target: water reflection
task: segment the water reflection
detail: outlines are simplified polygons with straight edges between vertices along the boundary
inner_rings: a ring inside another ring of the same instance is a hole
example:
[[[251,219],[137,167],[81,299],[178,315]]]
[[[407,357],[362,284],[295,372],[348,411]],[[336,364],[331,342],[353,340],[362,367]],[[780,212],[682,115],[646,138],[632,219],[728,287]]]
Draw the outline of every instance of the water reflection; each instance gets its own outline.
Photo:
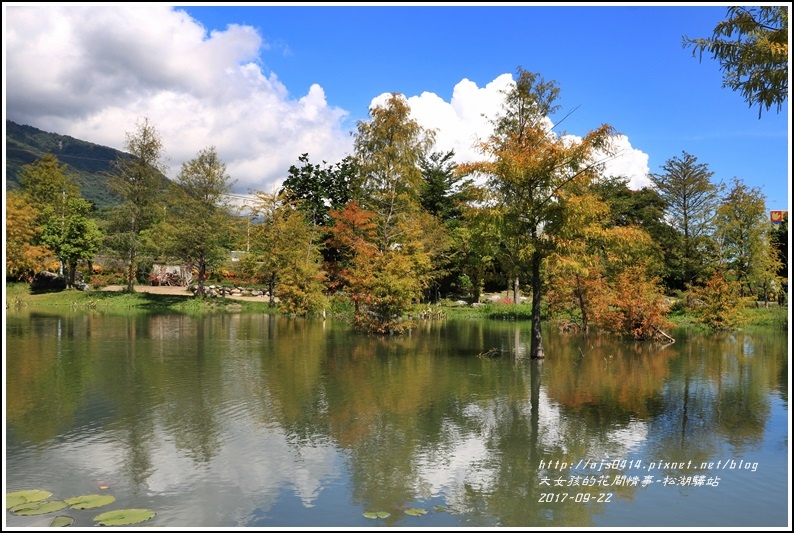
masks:
[[[545,331],[546,361],[524,359],[529,341],[529,324],[470,320],[424,323],[409,336],[392,338],[352,335],[345,324],[249,314],[105,316],[93,313],[56,315],[22,310],[8,315],[6,385],[7,489],[45,488],[61,498],[97,492],[98,485],[107,484],[121,506],[150,508],[159,513],[151,525],[211,527],[248,526],[372,526],[364,511],[385,510],[392,514],[380,524],[417,527],[450,526],[783,526],[787,520],[787,426],[779,422],[787,417],[787,335],[774,332],[717,337],[679,332],[673,346],[627,343],[603,336],[561,336]],[[717,467],[717,460],[757,464],[757,470]],[[9,525],[31,525],[31,518],[7,515]],[[425,508],[428,515],[413,517],[401,512],[410,507]],[[742,502],[744,513],[723,506],[733,499]],[[77,513],[75,526],[91,524],[90,516]]]

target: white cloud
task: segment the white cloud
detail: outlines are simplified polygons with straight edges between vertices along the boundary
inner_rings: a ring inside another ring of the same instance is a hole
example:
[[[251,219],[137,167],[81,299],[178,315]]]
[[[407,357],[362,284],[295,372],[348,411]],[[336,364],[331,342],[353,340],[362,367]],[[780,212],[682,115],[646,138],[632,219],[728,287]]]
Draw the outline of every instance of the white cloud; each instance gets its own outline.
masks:
[[[133,132],[139,118],[148,117],[162,137],[172,179],[176,176],[182,163],[196,156],[204,147],[215,146],[241,193],[250,189],[272,191],[286,176],[287,169],[306,151],[316,160],[338,161],[348,154],[351,146],[349,135],[340,124],[348,112],[328,105],[322,87],[314,84],[305,96],[294,99],[275,74],[265,74],[256,62],[261,50],[268,46],[252,27],[235,25],[209,33],[186,13],[156,3],[143,9],[138,6],[97,7],[63,6],[32,7],[12,6],[6,8],[6,40],[7,118],[16,122],[123,150],[126,132]]]
[[[618,135],[614,142],[617,155],[606,164],[606,174],[616,176],[624,176],[629,178],[628,188],[636,190],[651,185],[648,175],[650,171],[648,164],[649,155],[631,146],[629,139],[624,135]]]
[[[6,117],[12,121],[122,150],[127,132],[133,132],[139,120],[146,116],[162,136],[171,178],[175,178],[182,163],[196,156],[201,149],[214,145],[234,181],[238,194],[254,190],[274,192],[302,153],[310,153],[312,161],[337,162],[352,152],[352,138],[342,124],[349,112],[328,104],[323,88],[315,83],[304,96],[293,96],[275,73],[266,73],[260,66],[260,54],[270,47],[251,26],[231,25],[223,31],[209,31],[183,11],[161,4],[149,4],[143,8],[137,5],[96,6],[60,5],[5,6]],[[407,97],[414,117],[425,127],[437,130],[437,148],[441,151],[455,150],[458,163],[480,158],[474,143],[489,134],[489,119],[499,111],[504,90],[512,81],[512,74],[502,74],[483,87],[465,78],[455,85],[449,103],[430,91]],[[646,182],[648,156],[634,148],[623,138],[623,155],[611,163],[616,172],[630,176],[634,186]],[[373,105],[387,95],[374,97]]]
[[[427,92],[408,98],[412,117],[424,127],[437,131],[437,150],[445,152],[454,148],[456,162],[461,163],[473,161],[482,158],[475,145],[476,140],[486,138],[491,129],[490,120],[500,111],[503,98],[503,92],[513,81],[512,74],[502,74],[483,88],[478,88],[474,82],[464,79],[455,86],[451,102],[446,102],[436,94]],[[629,178],[629,188],[637,189],[649,184],[648,155],[632,147],[627,137],[620,135],[614,140],[617,155],[606,162],[606,175],[621,175]],[[374,98],[371,105],[382,105],[388,95],[384,94]]]

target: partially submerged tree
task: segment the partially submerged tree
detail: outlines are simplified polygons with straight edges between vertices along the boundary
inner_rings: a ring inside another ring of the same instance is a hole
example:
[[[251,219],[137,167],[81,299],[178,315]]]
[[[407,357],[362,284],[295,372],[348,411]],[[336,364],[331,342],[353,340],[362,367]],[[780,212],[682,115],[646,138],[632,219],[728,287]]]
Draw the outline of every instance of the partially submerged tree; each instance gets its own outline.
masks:
[[[537,74],[529,72],[519,67],[515,84],[506,92],[501,114],[494,120],[494,133],[479,146],[485,160],[461,166],[462,172],[479,173],[486,175],[491,192],[490,204],[503,220],[501,239],[503,243],[513,243],[514,256],[529,272],[532,296],[530,357],[544,358],[541,333],[542,263],[552,249],[553,243],[549,236],[566,205],[565,188],[577,182],[588,182],[595,177],[610,151],[615,129],[605,123],[578,141],[555,134],[549,118],[559,107],[556,103],[559,90],[554,82],[546,82]]]
[[[384,104],[370,108],[370,121],[359,121],[354,145],[357,167],[360,172],[360,206],[364,213],[373,213],[368,221],[374,224],[378,231],[368,243],[374,250],[358,251],[350,262],[350,279],[354,280],[355,292],[361,295],[357,302],[357,326],[375,332],[397,332],[407,327],[401,320],[415,299],[419,299],[432,277],[432,256],[439,253],[438,242],[428,241],[421,225],[423,217],[421,202],[424,182],[420,165],[432,148],[435,134],[421,127],[410,115],[410,109],[404,95],[395,93],[390,95]],[[340,214],[353,215],[353,211],[343,210]]]

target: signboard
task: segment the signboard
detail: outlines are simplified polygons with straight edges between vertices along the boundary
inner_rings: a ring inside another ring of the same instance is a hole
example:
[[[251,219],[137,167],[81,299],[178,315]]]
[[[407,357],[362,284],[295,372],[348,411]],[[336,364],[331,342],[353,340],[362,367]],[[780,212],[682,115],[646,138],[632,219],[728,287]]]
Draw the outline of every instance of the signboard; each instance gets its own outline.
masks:
[[[779,224],[786,220],[787,220],[787,211],[779,210],[770,211],[770,220],[772,224]]]

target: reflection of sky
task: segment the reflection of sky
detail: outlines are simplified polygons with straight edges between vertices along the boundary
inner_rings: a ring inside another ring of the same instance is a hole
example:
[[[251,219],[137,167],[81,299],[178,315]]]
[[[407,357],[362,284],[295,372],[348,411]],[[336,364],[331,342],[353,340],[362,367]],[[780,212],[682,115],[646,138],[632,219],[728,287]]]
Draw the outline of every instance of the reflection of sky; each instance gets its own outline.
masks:
[[[62,498],[95,493],[102,484],[119,499],[114,510],[126,506],[158,509],[157,526],[212,525],[231,527],[262,523],[288,512],[310,509],[322,520],[329,508],[344,515],[352,504],[348,492],[347,454],[326,435],[296,435],[281,427],[277,397],[267,390],[260,348],[264,341],[246,338],[246,332],[233,321],[227,332],[235,340],[226,342],[228,350],[220,370],[223,378],[203,383],[212,402],[212,418],[207,435],[196,435],[195,419],[185,420],[166,410],[185,405],[189,394],[164,393],[167,402],[154,404],[155,413],[141,413],[138,435],[112,429],[117,421],[111,406],[90,403],[102,401],[100,394],[90,395],[74,427],[57,441],[34,447],[16,441],[8,451],[12,467],[6,470],[8,490],[43,488]],[[528,436],[533,429],[529,394],[518,407],[505,398],[468,403],[462,413],[468,420],[460,424],[450,419],[444,420],[444,449],[423,450],[415,456],[417,478],[408,481],[419,497],[444,499],[444,504],[463,514],[472,504],[468,487],[483,494],[496,490],[500,458],[488,438],[512,422],[501,417],[514,414]],[[682,417],[678,403],[681,384],[669,379],[662,392],[666,409],[646,422],[636,420],[596,429],[586,427],[585,421],[548,397],[546,387],[540,386],[537,432],[537,452],[555,459],[575,461],[583,449],[590,459],[637,457],[646,460],[665,456],[664,451],[677,452]],[[758,473],[736,472],[724,477],[734,499],[755,502],[761,499],[780,499],[786,494],[769,494],[770,488],[786,486],[785,456],[788,450],[787,403],[775,396],[764,439],[742,454],[707,425],[720,384],[704,378],[697,371],[688,383],[687,438],[714,450],[720,457],[756,460],[760,465]],[[655,490],[639,493],[630,511],[614,505],[608,508],[610,524],[636,525],[657,513],[661,494]],[[162,359],[179,356],[178,336],[165,343],[155,343],[153,353]],[[719,491],[701,493],[715,501],[706,508],[719,509],[724,493]],[[696,516],[705,503],[692,497],[687,501],[689,515]],[[169,387],[194,387],[177,372]],[[322,392],[313,390],[319,413],[325,409]],[[189,322],[161,322],[163,332]],[[732,379],[738,369],[727,365],[723,380]],[[14,517],[15,525],[33,526],[35,521]],[[677,488],[673,496],[663,495],[668,503],[680,496]],[[738,504],[730,510],[741,518]],[[133,460],[139,471],[131,473]],[[686,494],[702,496],[693,489]],[[194,418],[204,413],[194,409]]]
[[[481,434],[470,432],[462,434],[458,428],[448,423],[443,432],[455,436],[450,439],[454,447],[441,453],[426,454],[419,463],[418,470],[420,478],[431,487],[430,492],[433,497],[445,493],[447,504],[459,510],[464,509],[465,484],[477,490],[487,492],[495,489],[498,465],[491,467],[493,450],[489,450],[483,437],[499,424],[495,414],[500,411],[492,405],[469,404],[464,410],[465,415],[476,420],[474,426],[483,429]],[[627,426],[611,428],[599,438],[590,438],[585,448],[590,459],[600,459],[605,457],[625,458],[647,439],[648,425],[641,421],[631,421]],[[568,421],[557,404],[548,398],[544,387],[540,388],[538,416],[538,447],[542,450],[558,450],[567,454],[566,443],[572,429]],[[529,422],[531,407],[528,399],[521,415]],[[578,460],[580,457],[567,457],[568,460]],[[564,459],[558,455],[554,459]],[[443,455],[443,461],[438,459]]]
[[[124,432],[108,432],[103,439],[95,439],[76,432],[79,438],[36,452],[27,449],[14,458],[15,478],[8,480],[10,490],[20,490],[38,484],[25,476],[25,472],[42,472],[41,464],[51,465],[57,471],[61,486],[48,489],[59,499],[100,492],[100,485],[108,485],[107,493],[115,495],[118,501],[138,500],[135,505],[168,510],[159,514],[170,523],[157,525],[218,524],[224,526],[245,525],[252,508],[266,512],[276,504],[279,492],[290,487],[305,507],[311,507],[319,496],[325,481],[340,474],[336,451],[331,445],[294,447],[288,443],[288,438],[279,427],[257,425],[245,416],[226,420],[223,430],[224,440],[208,463],[196,462],[178,448],[165,429],[156,425],[148,432],[141,447],[148,456],[149,469],[140,487],[131,487],[125,463],[132,455]],[[53,482],[48,477],[46,487]]]
[[[195,461],[186,450],[178,448],[173,438],[173,429],[155,423],[142,440],[143,456],[148,458],[148,471],[139,477],[142,486],[134,487],[128,477],[127,464],[133,455],[127,444],[129,437],[125,432],[105,432],[102,439],[87,437],[85,432],[74,431],[71,440],[36,453],[24,452],[14,459],[14,472],[41,471],[41,464],[57,465],[64,490],[83,490],[82,494],[96,493],[100,484],[108,484],[108,492],[120,499],[138,499],[136,505],[167,509],[158,525],[217,524],[222,528],[249,524],[253,512],[266,514],[278,504],[279,495],[290,489],[304,508],[314,507],[326,485],[344,474],[338,450],[330,443],[295,442],[277,424],[262,424],[248,407],[229,407],[240,398],[228,399],[219,432],[223,437],[208,462]],[[423,454],[418,458],[416,492],[427,498],[443,497],[447,505],[465,512],[466,486],[485,493],[495,488],[498,472],[484,436],[498,426],[499,402],[467,405],[465,412],[483,432],[463,431],[449,422],[445,428],[451,448]],[[565,436],[571,429],[558,406],[550,400],[542,387],[540,395],[538,447],[545,450],[564,450]],[[626,453],[645,438],[646,427],[642,422],[608,431],[600,440],[592,439],[586,448],[593,456]],[[13,479],[9,491],[28,485],[21,479]],[[521,416],[529,423],[531,411],[528,399]]]

